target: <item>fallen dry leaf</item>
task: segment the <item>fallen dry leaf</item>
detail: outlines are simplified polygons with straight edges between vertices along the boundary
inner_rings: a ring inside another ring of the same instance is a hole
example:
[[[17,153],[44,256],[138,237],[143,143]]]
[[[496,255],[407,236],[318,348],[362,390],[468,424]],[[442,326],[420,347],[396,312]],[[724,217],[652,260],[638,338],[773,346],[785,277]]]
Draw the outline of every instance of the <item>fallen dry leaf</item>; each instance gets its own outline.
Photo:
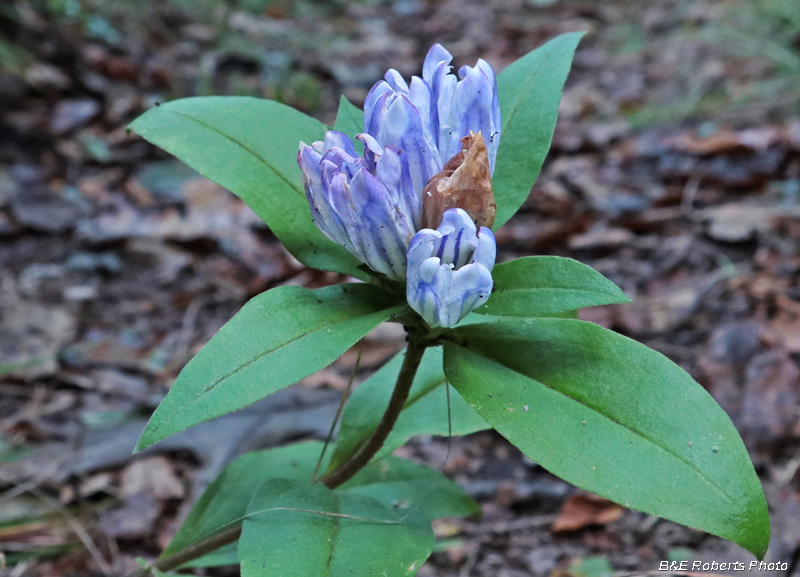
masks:
[[[591,493],[580,493],[572,495],[566,500],[552,526],[552,532],[573,531],[591,525],[604,525],[620,519],[624,512],[624,507]]]
[[[760,127],[762,128],[749,129],[736,132],[726,128],[720,130],[706,137],[701,137],[691,132],[682,134],[668,141],[674,148],[691,154],[708,155],[727,153],[748,152],[764,150],[773,144],[784,143],[788,140],[788,132],[785,128],[773,126]]]
[[[163,500],[173,498],[182,498],[184,494],[184,486],[181,480],[175,475],[172,466],[164,456],[156,456],[151,458],[139,460],[126,467],[121,477],[121,495],[125,497],[145,492],[152,494],[156,499]]]
[[[797,302],[784,296],[777,296],[776,300],[779,310],[772,323],[772,330],[777,336],[781,343],[789,352],[794,353],[800,352],[800,303]]]

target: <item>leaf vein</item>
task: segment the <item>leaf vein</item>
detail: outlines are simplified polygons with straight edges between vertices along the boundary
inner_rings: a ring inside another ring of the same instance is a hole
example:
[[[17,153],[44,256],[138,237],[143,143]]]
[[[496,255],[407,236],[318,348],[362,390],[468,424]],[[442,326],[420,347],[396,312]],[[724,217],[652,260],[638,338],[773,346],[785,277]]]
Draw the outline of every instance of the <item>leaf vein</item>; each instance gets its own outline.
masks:
[[[528,75],[529,80],[525,84],[523,88],[519,92],[511,111],[511,113],[503,126],[503,132],[505,132],[519,109],[524,96],[530,92],[533,83],[540,71],[552,56],[554,52],[552,47],[542,58],[538,63],[534,70]]]
[[[280,178],[284,183],[302,197],[304,193],[300,189],[270,162],[255,151],[233,137],[222,132],[216,128],[200,120],[185,113],[171,110],[158,109],[162,112],[173,114],[185,118],[198,124],[235,144],[250,154],[265,165],[270,170]]]
[[[677,460],[696,472],[713,488],[718,492],[727,503],[733,505],[734,501],[725,491],[725,490],[711,479],[700,469],[694,464],[675,452],[658,444],[658,443],[641,432],[636,430],[601,411],[587,403],[555,388],[512,369],[492,359],[470,349],[466,349],[473,353],[516,373],[581,405],[589,409],[600,416],[625,429],[673,457]],[[460,345],[456,345],[463,349]]]

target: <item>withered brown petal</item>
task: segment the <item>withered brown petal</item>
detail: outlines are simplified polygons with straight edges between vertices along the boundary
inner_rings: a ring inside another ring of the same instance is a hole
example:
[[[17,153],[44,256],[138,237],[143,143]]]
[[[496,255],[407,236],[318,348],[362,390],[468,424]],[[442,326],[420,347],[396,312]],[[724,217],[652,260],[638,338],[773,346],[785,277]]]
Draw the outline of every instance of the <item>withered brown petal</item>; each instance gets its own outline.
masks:
[[[422,224],[423,228],[436,229],[441,224],[444,212],[453,208],[461,208],[469,214],[478,228],[483,226],[490,227],[494,224],[496,213],[496,205],[493,194],[489,161],[484,140],[480,132],[476,133],[470,131],[470,135],[461,139],[463,149],[446,163],[443,171],[433,176],[423,190],[423,199]]]

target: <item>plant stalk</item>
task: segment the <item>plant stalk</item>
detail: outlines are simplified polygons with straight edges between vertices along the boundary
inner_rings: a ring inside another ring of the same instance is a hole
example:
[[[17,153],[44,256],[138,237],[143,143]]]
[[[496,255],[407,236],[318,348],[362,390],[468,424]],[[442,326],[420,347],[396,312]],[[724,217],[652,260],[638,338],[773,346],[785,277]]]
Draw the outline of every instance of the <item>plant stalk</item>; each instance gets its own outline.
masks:
[[[381,448],[396,422],[406,403],[416,373],[427,345],[419,339],[416,332],[410,330],[408,336],[408,345],[403,364],[399,373],[393,393],[386,410],[380,422],[366,443],[352,456],[329,475],[322,479],[322,483],[330,488],[335,488],[349,480],[369,462]]]
[[[351,478],[367,464],[381,448],[396,422],[406,403],[416,373],[427,345],[419,336],[417,330],[409,329],[407,350],[393,393],[382,419],[362,448],[330,474],[322,479],[323,484],[332,489],[344,483]],[[151,568],[164,572],[174,569],[187,562],[205,555],[223,546],[236,541],[240,535],[243,528],[239,525],[226,530],[214,536],[194,544],[176,554],[159,560],[152,564]],[[149,570],[145,569],[137,573],[137,577],[147,575]]]
[[[162,572],[167,572],[180,566],[190,561],[201,557],[223,546],[236,541],[240,536],[242,529],[242,525],[237,525],[214,536],[194,544],[171,556],[159,560],[153,563],[150,568],[142,570],[136,573],[136,577],[143,577],[151,573],[150,569],[155,569]]]

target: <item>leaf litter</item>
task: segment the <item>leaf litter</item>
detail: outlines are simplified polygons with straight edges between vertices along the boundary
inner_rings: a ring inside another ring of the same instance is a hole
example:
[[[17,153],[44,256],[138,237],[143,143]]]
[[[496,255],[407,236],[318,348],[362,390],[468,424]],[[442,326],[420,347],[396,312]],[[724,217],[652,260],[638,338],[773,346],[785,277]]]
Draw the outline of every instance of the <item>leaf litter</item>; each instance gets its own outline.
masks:
[[[332,125],[339,93],[359,105],[383,70],[393,67],[410,76],[433,38],[447,40],[462,63],[484,56],[497,70],[561,31],[587,30],[567,85],[550,155],[524,209],[497,233],[499,261],[532,254],[568,256],[587,263],[622,287],[634,303],[582,310],[580,316],[643,342],[677,361],[717,398],[738,427],[758,467],[773,514],[772,560],[787,561],[797,554],[798,376],[800,345],[800,119],[787,78],[793,59],[771,60],[773,54],[796,54],[769,0],[731,8],[722,1],[589,4],[559,2],[399,1],[326,5],[300,0],[252,12],[241,2],[222,20],[202,1],[193,8],[167,1],[160,11],[134,13],[124,2],[77,16],[27,6],[0,41],[16,47],[14,64],[0,68],[0,129],[11,136],[0,147],[0,457],[4,462],[0,490],[5,515],[0,550],[32,577],[131,571],[137,556],[154,558],[216,472],[240,452],[304,437],[324,438],[358,350],[293,389],[171,440],[133,461],[130,452],[146,420],[185,362],[252,296],[281,283],[318,287],[342,281],[341,276],[304,269],[241,202],[135,137],[126,136],[123,126],[150,106],[182,95],[239,94],[280,99]],[[654,569],[678,548],[694,559],[746,557],[728,542],[577,493],[490,432],[462,439],[416,438],[398,453],[439,468],[450,451],[445,470],[483,504],[483,519],[447,520],[437,530],[441,545],[419,575],[589,575]],[[401,335],[375,333],[360,344],[363,359],[357,382],[398,350]],[[742,38],[762,33],[772,48],[742,53],[746,42],[720,42],[734,32]],[[235,569],[218,568],[208,575],[235,575]],[[54,502],[71,520],[52,514]]]

